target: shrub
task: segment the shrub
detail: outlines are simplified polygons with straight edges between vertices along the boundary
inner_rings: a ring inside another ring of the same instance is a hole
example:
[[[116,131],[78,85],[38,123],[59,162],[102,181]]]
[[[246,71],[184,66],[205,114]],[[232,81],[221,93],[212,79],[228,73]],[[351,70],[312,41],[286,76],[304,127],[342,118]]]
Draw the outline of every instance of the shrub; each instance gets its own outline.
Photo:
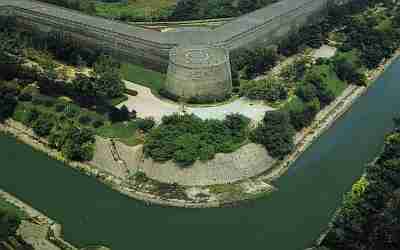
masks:
[[[40,114],[38,118],[33,122],[32,127],[32,128],[36,135],[40,136],[42,137],[47,136],[51,133],[50,132],[54,125],[54,117],[48,114]]]
[[[35,108],[30,108],[25,111],[24,118],[22,122],[26,125],[28,126],[32,126],[33,122],[34,122],[38,119],[40,114],[38,110]]]
[[[295,131],[290,122],[290,118],[288,113],[283,111],[273,111],[271,112],[266,112],[263,122],[253,131],[252,136],[252,140],[257,143],[264,145],[268,151],[271,156],[275,158],[282,158],[291,152],[294,146],[293,138],[295,134]]]
[[[24,101],[25,102],[30,101],[34,98],[32,97],[38,94],[38,90],[34,87],[32,86],[28,86],[24,88],[19,95],[18,98],[20,101]]]
[[[59,112],[63,112],[66,108],[67,105],[64,103],[57,103],[54,108],[56,112],[61,113]]]
[[[145,132],[149,132],[155,125],[155,122],[153,118],[147,118],[143,119],[139,119],[136,121],[137,127],[141,130]]]
[[[305,102],[308,102],[314,99],[315,98],[317,98],[317,90],[315,86],[311,84],[301,84],[296,90],[296,95]]]
[[[242,85],[241,94],[251,99],[256,100],[263,100],[271,102],[275,102],[281,100],[285,100],[288,96],[288,90],[284,83],[279,81],[275,79],[267,79],[263,80],[257,81],[252,81]]]
[[[92,118],[88,115],[84,115],[80,116],[78,120],[80,124],[85,125],[89,124],[90,122],[91,124]]]
[[[320,104],[319,100],[316,98],[311,101],[306,103],[302,106],[295,109],[289,111],[290,119],[291,123],[295,129],[299,131],[305,127],[308,127],[312,122],[319,111],[320,109]]]
[[[79,114],[80,110],[79,106],[72,104],[67,104],[63,112],[64,112],[65,116],[69,118],[73,118],[77,116]]]
[[[130,113],[127,107],[124,105],[119,109],[115,107],[112,107],[108,114],[109,116],[110,121],[114,123],[116,122],[120,122],[129,120],[130,118]]]
[[[92,125],[94,128],[98,128],[103,126],[104,125],[104,121],[99,119],[97,119],[93,121]]]
[[[48,107],[50,107],[54,105],[55,103],[55,99],[51,97],[43,95],[38,94],[38,95],[33,96],[32,103],[36,105],[42,105]]]
[[[6,240],[11,236],[15,236],[15,234],[21,222],[21,218],[16,214],[7,210],[3,209],[0,209],[0,241],[5,240]]]
[[[8,83],[0,82],[0,121],[1,121],[8,118],[13,115],[17,102],[16,96],[18,95],[18,91],[17,91],[16,87],[9,84]]]
[[[184,115],[174,114],[169,116],[164,116],[160,125],[149,132],[146,137],[144,147],[145,155],[152,158],[157,161],[164,161],[173,160],[181,166],[186,167],[192,164],[197,160],[207,161],[213,158],[216,153],[227,153],[232,152],[239,148],[246,139],[249,122],[250,120],[238,114],[229,115],[226,120],[222,121],[216,120],[203,120],[193,115],[186,114]]]

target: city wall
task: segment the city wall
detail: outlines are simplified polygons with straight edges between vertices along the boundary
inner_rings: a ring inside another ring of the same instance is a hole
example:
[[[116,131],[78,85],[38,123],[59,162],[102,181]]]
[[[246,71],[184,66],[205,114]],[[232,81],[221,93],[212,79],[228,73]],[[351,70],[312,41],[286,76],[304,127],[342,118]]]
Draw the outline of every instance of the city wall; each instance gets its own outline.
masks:
[[[163,71],[167,69],[170,49],[178,45],[205,45],[222,46],[231,51],[239,48],[256,46],[261,43],[266,45],[270,45],[280,38],[286,35],[292,30],[306,23],[313,16],[326,9],[329,4],[337,3],[337,0],[284,0],[238,18],[211,31],[165,32],[159,32],[97,17],[89,16],[79,12],[31,0],[0,0],[0,14],[15,15],[21,23],[28,25],[35,25],[44,30],[53,29],[68,32],[80,39],[84,40],[112,51],[124,59]]]

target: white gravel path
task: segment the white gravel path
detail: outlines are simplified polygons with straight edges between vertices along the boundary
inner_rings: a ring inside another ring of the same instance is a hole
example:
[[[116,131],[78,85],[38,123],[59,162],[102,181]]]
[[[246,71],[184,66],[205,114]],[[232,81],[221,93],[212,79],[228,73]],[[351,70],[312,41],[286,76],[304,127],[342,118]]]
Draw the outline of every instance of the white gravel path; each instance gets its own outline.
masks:
[[[137,116],[143,118],[148,117],[152,117],[159,122],[163,116],[168,115],[182,111],[182,106],[179,104],[160,99],[152,94],[150,89],[146,87],[127,81],[125,81],[127,89],[137,90],[138,94],[137,96],[128,96],[128,100],[120,104],[119,106],[126,105],[130,111],[133,109],[137,111]],[[234,113],[239,113],[255,121],[260,121],[263,117],[266,111],[271,111],[275,109],[266,105],[262,102],[258,101],[251,101],[245,98],[241,98],[228,103],[214,106],[200,107],[192,107],[186,106],[184,110],[188,113],[192,113],[203,119],[223,119],[228,115]]]

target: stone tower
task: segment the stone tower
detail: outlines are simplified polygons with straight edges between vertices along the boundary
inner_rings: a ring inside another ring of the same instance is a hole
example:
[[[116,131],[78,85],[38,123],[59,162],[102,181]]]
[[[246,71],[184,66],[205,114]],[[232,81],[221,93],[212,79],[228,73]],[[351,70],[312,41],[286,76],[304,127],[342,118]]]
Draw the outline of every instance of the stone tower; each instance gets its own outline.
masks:
[[[230,96],[232,89],[231,69],[230,66],[229,53],[226,49],[218,47],[202,46],[195,46],[178,46],[171,50],[166,83],[165,84],[165,90],[171,94],[185,100],[194,100],[204,102],[218,101],[223,100]]]

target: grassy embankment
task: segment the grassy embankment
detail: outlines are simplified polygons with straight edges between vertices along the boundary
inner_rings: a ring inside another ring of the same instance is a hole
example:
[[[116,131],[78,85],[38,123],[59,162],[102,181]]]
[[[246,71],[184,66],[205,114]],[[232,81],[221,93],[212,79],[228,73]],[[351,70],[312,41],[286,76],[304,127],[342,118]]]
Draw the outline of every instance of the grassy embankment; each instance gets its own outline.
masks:
[[[157,93],[158,93],[162,86],[165,80],[166,75],[162,73],[149,69],[147,69],[142,66],[129,63],[126,63],[122,65],[122,74],[124,79],[132,82],[138,84],[142,85],[149,88],[153,91]]]

